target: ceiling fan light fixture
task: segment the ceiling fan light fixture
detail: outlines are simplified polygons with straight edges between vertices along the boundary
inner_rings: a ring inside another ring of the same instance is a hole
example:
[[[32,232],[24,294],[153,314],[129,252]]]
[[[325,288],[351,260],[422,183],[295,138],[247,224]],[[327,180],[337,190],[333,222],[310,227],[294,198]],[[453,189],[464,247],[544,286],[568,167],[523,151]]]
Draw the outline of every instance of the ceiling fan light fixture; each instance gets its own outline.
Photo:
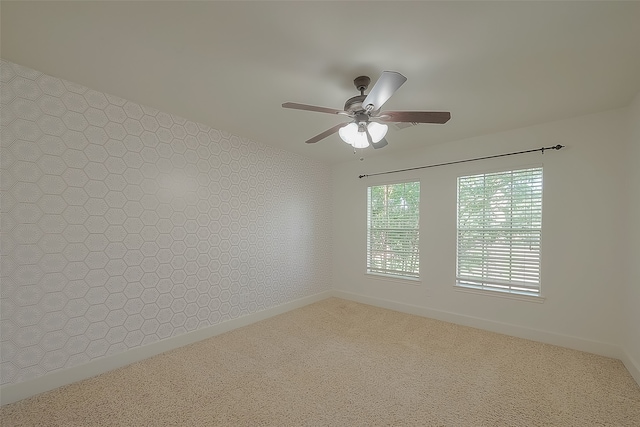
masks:
[[[361,131],[360,127],[357,123],[353,122],[347,125],[340,128],[338,132],[341,139],[355,148],[365,148],[369,146],[369,143],[365,132]]]
[[[385,137],[388,130],[388,125],[382,124],[375,122],[370,122],[367,127],[373,143],[376,143],[380,141]]]

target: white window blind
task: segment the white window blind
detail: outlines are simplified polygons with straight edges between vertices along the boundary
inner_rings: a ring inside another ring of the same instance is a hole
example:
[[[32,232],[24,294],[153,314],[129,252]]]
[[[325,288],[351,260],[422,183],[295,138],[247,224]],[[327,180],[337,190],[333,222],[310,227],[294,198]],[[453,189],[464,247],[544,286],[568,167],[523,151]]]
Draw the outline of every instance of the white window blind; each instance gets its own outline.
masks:
[[[540,294],[540,261],[542,210],[542,167],[462,177],[458,178],[457,257],[457,286],[536,296]]]
[[[368,206],[367,273],[381,274],[414,279],[419,277],[419,216],[420,186],[419,182],[401,183],[368,187]]]

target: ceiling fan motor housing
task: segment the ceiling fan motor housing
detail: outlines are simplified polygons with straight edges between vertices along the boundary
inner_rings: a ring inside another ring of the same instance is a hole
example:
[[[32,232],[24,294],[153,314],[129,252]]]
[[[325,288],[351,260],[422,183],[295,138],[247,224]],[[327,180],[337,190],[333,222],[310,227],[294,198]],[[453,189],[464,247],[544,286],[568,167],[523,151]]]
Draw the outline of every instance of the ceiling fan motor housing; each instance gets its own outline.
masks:
[[[347,100],[344,106],[344,111],[350,115],[354,115],[360,112],[364,111],[362,104],[366,97],[366,95],[359,95],[351,98]]]
[[[371,79],[367,76],[359,76],[354,79],[354,84],[356,88],[360,91],[360,95],[351,98],[347,100],[344,107],[344,111],[352,115],[357,115],[362,113],[366,110],[362,105],[367,96],[363,93],[367,89],[371,81]]]

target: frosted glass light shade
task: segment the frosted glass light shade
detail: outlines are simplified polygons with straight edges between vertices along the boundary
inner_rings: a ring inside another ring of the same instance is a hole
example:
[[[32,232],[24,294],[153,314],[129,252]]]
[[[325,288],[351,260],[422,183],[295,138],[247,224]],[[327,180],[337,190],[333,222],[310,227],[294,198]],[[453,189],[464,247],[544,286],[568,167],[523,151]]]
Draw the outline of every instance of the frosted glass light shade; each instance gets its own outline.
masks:
[[[365,148],[369,146],[369,144],[366,133],[364,132],[357,132],[356,136],[352,143],[353,147],[356,148]]]
[[[359,132],[359,128],[357,123],[353,122],[339,129],[338,133],[342,140],[351,145],[355,148],[365,148],[369,146],[369,143],[365,132]]]
[[[348,144],[353,145],[352,141],[355,140],[356,136],[358,132],[358,125],[354,122],[340,128],[338,132],[342,140]]]
[[[384,138],[388,130],[388,125],[382,124],[375,122],[370,122],[367,127],[368,130],[371,136],[372,142],[376,143]]]

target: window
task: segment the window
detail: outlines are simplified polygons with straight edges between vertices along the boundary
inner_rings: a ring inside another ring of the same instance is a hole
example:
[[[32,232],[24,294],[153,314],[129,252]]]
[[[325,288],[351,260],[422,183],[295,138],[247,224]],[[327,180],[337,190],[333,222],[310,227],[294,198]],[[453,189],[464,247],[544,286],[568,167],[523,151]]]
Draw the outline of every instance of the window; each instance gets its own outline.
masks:
[[[456,286],[534,296],[540,296],[540,260],[542,209],[542,168],[527,169],[462,177],[458,177],[457,248],[457,269]]]
[[[380,274],[413,279],[419,278],[419,216],[420,182],[415,182],[402,183],[368,187],[368,215],[367,228],[368,232],[367,249],[367,273]]]

